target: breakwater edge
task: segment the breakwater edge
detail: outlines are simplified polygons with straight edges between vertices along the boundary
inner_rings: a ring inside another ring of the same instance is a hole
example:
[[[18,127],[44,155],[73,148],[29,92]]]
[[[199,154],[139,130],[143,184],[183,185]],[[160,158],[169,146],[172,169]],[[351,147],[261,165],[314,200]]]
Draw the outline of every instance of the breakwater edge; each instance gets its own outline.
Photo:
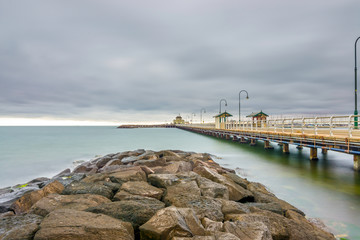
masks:
[[[317,239],[336,239],[317,222],[312,222],[306,219],[303,212],[290,204],[278,198],[262,184],[249,181],[236,175],[233,170],[222,167],[213,160],[209,154],[178,151],[153,151],[138,150],[111,154],[81,164],[72,171],[68,168],[51,179],[39,178],[19,187],[18,193],[24,193],[17,199],[11,200],[2,208],[1,231],[3,239],[77,239],[81,238],[94,239],[100,238],[115,239]],[[11,194],[10,188],[4,188],[1,194]]]

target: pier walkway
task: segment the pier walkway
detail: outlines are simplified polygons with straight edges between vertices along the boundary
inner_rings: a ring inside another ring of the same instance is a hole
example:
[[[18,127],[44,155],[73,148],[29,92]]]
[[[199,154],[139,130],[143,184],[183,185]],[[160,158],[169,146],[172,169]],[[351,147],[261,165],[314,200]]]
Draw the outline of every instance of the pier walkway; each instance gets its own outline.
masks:
[[[289,153],[289,144],[296,145],[299,150],[305,147],[310,148],[310,160],[317,160],[317,152],[319,148],[325,155],[328,150],[351,154],[354,156],[354,169],[360,172],[360,130],[354,126],[358,116],[351,115],[351,116],[308,117],[304,118],[279,118],[260,121],[253,120],[237,122],[233,121],[222,123],[219,128],[215,128],[215,124],[188,124],[176,125],[178,128],[216,137],[244,143],[248,143],[255,146],[257,141],[263,141],[265,148],[272,149],[270,142],[274,142],[281,145],[284,153]]]

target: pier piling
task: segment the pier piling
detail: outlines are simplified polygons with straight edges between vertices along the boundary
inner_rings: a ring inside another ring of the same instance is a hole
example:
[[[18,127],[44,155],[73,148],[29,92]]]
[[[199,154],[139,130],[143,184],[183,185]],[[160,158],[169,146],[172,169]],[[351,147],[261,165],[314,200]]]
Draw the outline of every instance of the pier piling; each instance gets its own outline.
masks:
[[[283,143],[283,153],[289,154],[290,153],[289,150],[289,144],[285,143]]]
[[[317,159],[318,161],[317,152],[317,148],[310,148],[310,160],[316,161]]]
[[[360,171],[360,155],[354,155],[354,158],[353,167],[355,171]]]

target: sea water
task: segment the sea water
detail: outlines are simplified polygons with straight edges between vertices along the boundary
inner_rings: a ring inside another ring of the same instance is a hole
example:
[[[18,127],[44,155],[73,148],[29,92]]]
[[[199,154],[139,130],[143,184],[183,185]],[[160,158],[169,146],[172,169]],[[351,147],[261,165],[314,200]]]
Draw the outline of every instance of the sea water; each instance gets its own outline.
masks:
[[[225,167],[236,169],[239,175],[253,181],[261,182],[280,198],[289,202],[305,212],[308,217],[319,217],[339,234],[347,234],[350,239],[360,239],[360,174],[353,171],[352,166],[352,156],[329,151],[326,155],[319,153],[319,161],[315,162],[309,161],[309,149],[298,150],[290,145],[290,154],[283,154],[280,146],[273,144],[274,150],[265,150],[261,141],[254,147],[198,134],[178,129],[120,129],[110,126],[105,127],[0,127],[0,188],[26,182],[37,177],[51,177],[66,168],[74,168],[74,162],[81,161],[86,161],[100,155],[138,149],[146,149],[155,150],[174,149],[198,152],[206,152],[217,156],[216,161]]]

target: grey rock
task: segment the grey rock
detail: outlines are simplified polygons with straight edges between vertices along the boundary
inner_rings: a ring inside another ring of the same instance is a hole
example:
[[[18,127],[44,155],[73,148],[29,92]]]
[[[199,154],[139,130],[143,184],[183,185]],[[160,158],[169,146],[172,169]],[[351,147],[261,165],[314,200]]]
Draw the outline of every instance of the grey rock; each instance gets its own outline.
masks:
[[[39,215],[28,214],[23,216],[18,216],[4,217],[0,218],[0,239],[5,240],[28,240],[33,239],[34,236],[36,232],[39,228],[39,224],[41,223],[42,219]]]

